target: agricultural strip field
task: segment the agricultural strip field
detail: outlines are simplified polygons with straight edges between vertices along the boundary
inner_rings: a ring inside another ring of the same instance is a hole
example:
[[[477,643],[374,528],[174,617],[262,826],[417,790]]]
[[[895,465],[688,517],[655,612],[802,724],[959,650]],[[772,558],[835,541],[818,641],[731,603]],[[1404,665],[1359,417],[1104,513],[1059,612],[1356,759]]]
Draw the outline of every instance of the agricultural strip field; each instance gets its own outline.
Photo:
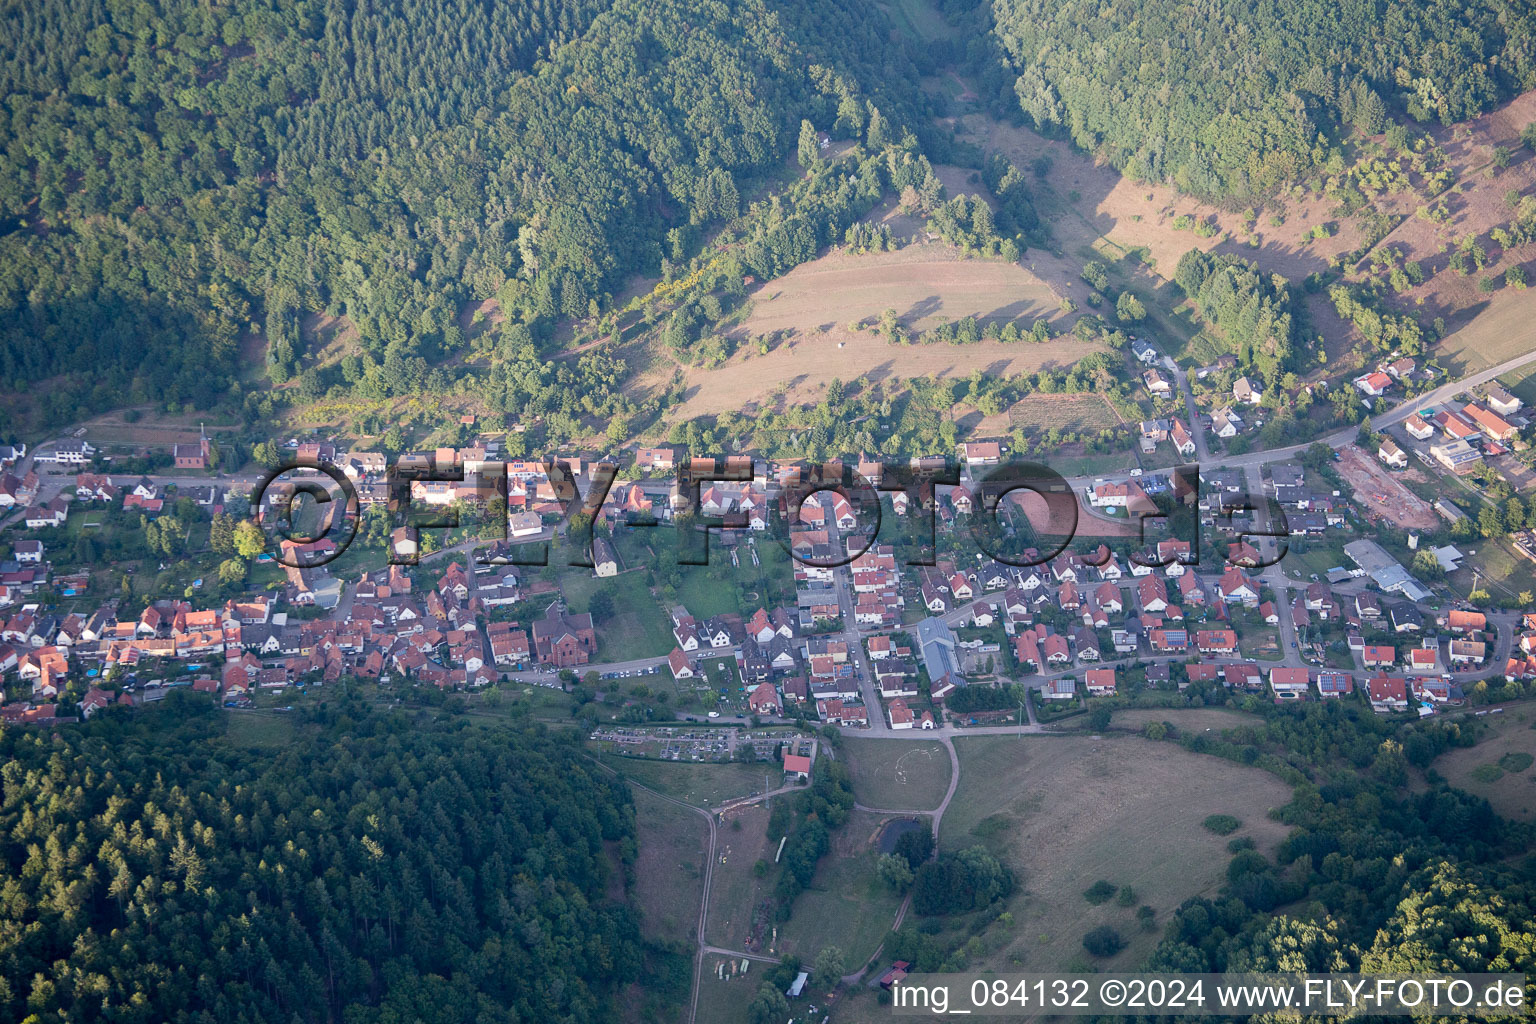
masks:
[[[708,855],[708,827],[699,814],[664,800],[645,790],[631,787],[635,804],[639,843],[638,861],[635,868],[633,894],[644,915],[644,926],[647,933],[668,941],[689,942],[694,941],[703,880],[704,862]]]
[[[1109,924],[1126,938],[1126,948],[1114,957],[1091,962],[1098,969],[1131,969],[1153,948],[1159,932],[1139,928],[1134,906],[1090,905],[1081,893],[1100,878],[1135,890],[1135,903],[1153,907],[1160,925],[1186,898],[1215,892],[1225,879],[1228,840],[1201,827],[1208,814],[1231,814],[1243,821],[1235,836],[1252,838],[1261,852],[1271,853],[1287,830],[1265,814],[1290,800],[1290,788],[1266,772],[1132,736],[1076,737],[984,737],[957,739],[962,779],[941,826],[941,849],[954,850],[982,843],[1014,871],[1018,889],[1008,904],[1015,924],[1008,931],[996,924],[985,934],[990,952],[975,968],[1050,970],[1084,967],[1088,958],[1080,943],[1086,931]]]
[[[846,738],[838,749],[838,757],[847,761],[852,773],[855,798],[863,806],[888,810],[932,810],[937,808],[947,789],[951,774],[949,758],[941,743],[934,742],[922,743],[903,740],[861,739]]]

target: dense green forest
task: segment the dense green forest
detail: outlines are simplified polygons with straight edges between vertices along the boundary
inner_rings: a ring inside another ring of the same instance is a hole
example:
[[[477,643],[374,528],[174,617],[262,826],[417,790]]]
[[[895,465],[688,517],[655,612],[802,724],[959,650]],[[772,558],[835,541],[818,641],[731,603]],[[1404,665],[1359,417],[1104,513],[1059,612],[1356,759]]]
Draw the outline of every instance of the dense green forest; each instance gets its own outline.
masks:
[[[1085,0],[994,0],[980,8],[957,1],[946,5],[975,29],[994,27],[996,43],[1018,74],[1012,88],[1023,111],[1041,128],[1062,132],[1087,151],[1102,151],[1136,180],[1170,181],[1193,195],[1214,200],[1262,198],[1326,160],[1331,145],[1347,130],[1380,133],[1394,116],[1451,123],[1486,111],[1499,99],[1536,87],[1536,10],[1513,0],[1426,0],[1422,2],[1284,0],[1101,2]],[[974,56],[990,65],[994,59],[991,40],[973,47]]]
[[[1288,282],[1279,275],[1263,275],[1255,264],[1236,256],[1211,254],[1192,249],[1181,258],[1174,275],[1174,280],[1192,301],[1202,317],[1214,327],[1214,335],[1221,339],[1244,367],[1252,367],[1270,383],[1293,361],[1293,325]]]
[[[159,1022],[392,1022],[602,1021],[618,1019],[614,993],[645,972],[654,990],[675,974],[686,995],[688,959],[645,947],[635,911],[609,897],[614,855],[631,862],[635,851],[634,811],[625,785],[594,768],[576,748],[531,729],[447,726],[352,706],[301,726],[283,748],[254,749],[225,738],[226,715],[188,704],[128,717],[107,713],[79,728],[50,732],[9,728],[0,734],[4,879],[0,894],[0,1019],[48,1024],[66,1019]]]
[[[509,4],[477,0],[352,5],[335,0],[244,0],[224,5],[46,1],[12,6],[0,78],[6,147],[0,155],[0,384],[10,391],[44,377],[72,373],[41,398],[53,416],[135,400],[209,406],[234,387],[239,339],[254,327],[269,338],[268,372],[279,383],[300,369],[302,314],[324,308],[356,323],[370,364],[434,361],[463,344],[458,312],[468,299],[498,296],[507,314],[541,332],[556,318],[597,311],[631,272],[656,271],[674,231],[727,219],[794,154],[802,119],[858,136],[868,125],[909,123],[910,65],[875,5],[732,0],[701,4],[676,0]]]

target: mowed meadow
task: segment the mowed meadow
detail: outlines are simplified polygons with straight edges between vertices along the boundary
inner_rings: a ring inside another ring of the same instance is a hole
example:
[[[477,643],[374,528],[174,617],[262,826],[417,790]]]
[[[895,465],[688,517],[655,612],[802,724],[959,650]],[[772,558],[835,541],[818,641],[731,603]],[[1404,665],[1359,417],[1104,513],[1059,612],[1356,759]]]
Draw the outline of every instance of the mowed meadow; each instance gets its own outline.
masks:
[[[1015,874],[1016,890],[1007,907],[1013,918],[1011,930],[995,924],[985,933],[989,954],[976,963],[978,968],[1050,971],[1089,966],[1081,941],[1086,932],[1103,924],[1116,928],[1126,940],[1126,948],[1113,957],[1090,962],[1099,969],[1130,969],[1151,951],[1170,913],[1189,897],[1215,893],[1225,879],[1229,838],[1251,837],[1259,850],[1269,855],[1287,830],[1266,813],[1290,800],[1290,787],[1268,773],[1133,735],[1036,737],[999,736],[957,739],[962,779],[941,825],[940,848],[954,850],[980,844],[1004,861]],[[1134,890],[1136,901],[1127,907],[1114,900],[1094,906],[1082,894],[1099,879]],[[1234,815],[1243,823],[1232,836],[1217,836],[1201,825],[1212,814]],[[1134,913],[1142,903],[1156,911],[1157,930],[1142,930]]]

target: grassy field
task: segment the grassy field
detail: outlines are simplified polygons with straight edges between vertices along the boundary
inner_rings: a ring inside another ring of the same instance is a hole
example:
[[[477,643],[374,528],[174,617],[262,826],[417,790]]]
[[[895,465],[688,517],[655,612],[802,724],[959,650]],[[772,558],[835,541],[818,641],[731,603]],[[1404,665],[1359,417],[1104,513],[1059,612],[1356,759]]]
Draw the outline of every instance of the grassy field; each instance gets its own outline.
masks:
[[[717,965],[728,960],[723,957],[712,955],[705,958],[697,1010],[697,1020],[702,1024],[745,1024],[748,1020],[747,1008],[760,986],[763,967],[773,966],[759,963],[750,965],[748,973],[721,980],[716,976]]]
[[[718,839],[718,858],[713,871],[706,939],[711,945],[754,952],[770,952],[772,920],[758,934],[761,949],[747,946],[753,931],[754,911],[771,892],[775,877],[772,869],[760,879],[754,872],[754,866],[760,858],[772,865],[777,845],[769,842],[765,835],[770,811],[760,803],[729,813],[729,823],[722,826]]]
[[[225,715],[225,735],[231,742],[241,746],[268,749],[280,747],[292,741],[294,734],[293,720],[281,714],[270,712],[252,711],[248,712],[230,713]]]
[[[1244,821],[1237,835],[1253,837],[1261,851],[1270,852],[1287,830],[1264,815],[1289,799],[1290,788],[1262,771],[1192,754],[1174,745],[1125,736],[1102,739],[1075,736],[1022,741],[1013,737],[982,737],[957,740],[962,780],[942,824],[941,849],[955,849],[982,843],[1011,865],[1019,884],[1009,907],[1015,923],[1009,932],[994,924],[983,938],[991,952],[975,966],[1042,971],[1090,966],[1081,944],[1083,933],[1105,923],[1118,929],[1128,944],[1115,958],[1090,962],[1100,969],[1131,969],[1152,949],[1159,934],[1138,928],[1132,907],[1088,904],[1080,894],[1099,878],[1135,889],[1138,899],[1156,910],[1159,922],[1187,898],[1216,892],[1225,876],[1226,840],[1200,827],[1207,814],[1229,813]]]
[[[1052,429],[1074,432],[1095,432],[1120,426],[1120,420],[1104,396],[1092,394],[1053,395],[1038,394],[1028,396],[1014,405],[1009,412],[1010,422],[1014,425],[1044,431]]]
[[[717,806],[729,800],[764,791],[765,782],[771,783],[770,788],[778,786],[782,772],[777,765],[738,764],[687,763],[631,758],[605,754],[600,756],[601,762],[654,790],[695,805],[707,807]]]
[[[1523,354],[1529,350],[1529,336],[1526,328],[1529,317],[1529,301],[1520,293],[1507,290],[1495,296],[1469,324],[1431,348],[1428,354],[1433,356],[1456,377],[1482,370]]]
[[[954,35],[954,29],[948,25],[934,8],[923,0],[891,0],[883,5],[897,28],[915,42],[938,38],[948,38]]]
[[[651,595],[642,572],[630,572],[603,579],[579,570],[566,575],[561,584],[571,612],[586,612],[591,596],[602,589],[612,595],[615,612],[613,618],[602,622],[597,630],[599,643],[596,661],[601,663],[667,655],[675,645],[670,623],[665,612]]]
[[[934,810],[941,801],[947,789],[951,775],[950,762],[942,744],[889,739],[848,739],[839,748],[839,757],[847,760],[852,773],[856,801],[865,806],[890,810]]]
[[[1488,731],[1474,747],[1451,749],[1435,761],[1432,766],[1453,785],[1487,799],[1500,816],[1521,821],[1536,821],[1536,773],[1529,764],[1519,770],[1513,770],[1526,760],[1517,755],[1536,755],[1536,729],[1532,728],[1531,713],[1524,709],[1512,709],[1502,715],[1478,720],[1487,723]]]
[[[1119,728],[1139,729],[1151,722],[1170,722],[1187,731],[1213,730],[1218,731],[1240,727],[1262,725],[1263,720],[1257,716],[1227,708],[1126,708],[1113,711],[1112,726]]]
[[[797,898],[792,918],[780,928],[780,953],[798,955],[804,963],[810,963],[821,949],[831,944],[844,952],[849,972],[867,960],[884,940],[903,899],[891,890],[877,877],[878,837],[886,817],[856,811],[845,825],[834,834],[832,851],[822,860],[810,887]]]
[[[1527,590],[1536,592],[1536,565],[1519,555],[1508,541],[1503,539],[1478,541],[1462,568],[1446,576],[1445,580],[1460,597],[1465,598],[1473,587],[1473,568],[1479,569],[1478,584],[1499,602],[1514,605],[1519,593]]]
[[[1125,453],[1113,454],[1063,454],[1057,453],[1044,460],[1053,470],[1065,477],[1084,477],[1123,471],[1126,463]],[[1084,529],[1099,525],[1096,520],[1091,524],[1085,525]]]
[[[1044,280],[1018,265],[997,260],[967,259],[957,247],[942,243],[923,243],[888,252],[855,254],[835,250],[764,284],[752,294],[753,308],[744,326],[751,334],[787,329],[802,333],[833,328],[859,318],[878,318],[886,308],[894,309],[908,329],[921,330],[969,315],[1000,320],[1049,318],[1059,314],[1059,297]],[[982,191],[979,187],[968,185],[966,191]]]
[[[1528,405],[1536,404],[1536,368],[1527,366],[1505,374],[1498,378],[1499,382]]]
[[[681,572],[681,584],[678,588],[678,600],[696,619],[725,614],[737,614],[741,613],[734,586],[713,577],[714,568],[706,570],[703,566],[684,566]],[[727,564],[725,572],[732,571]],[[710,559],[714,559],[713,549]]]
[[[645,933],[670,941],[691,942],[695,940],[697,917],[702,889],[704,861],[708,854],[708,827],[700,815],[659,798],[646,790],[631,787],[634,796],[639,837],[639,857],[635,871],[634,898],[644,914]]]

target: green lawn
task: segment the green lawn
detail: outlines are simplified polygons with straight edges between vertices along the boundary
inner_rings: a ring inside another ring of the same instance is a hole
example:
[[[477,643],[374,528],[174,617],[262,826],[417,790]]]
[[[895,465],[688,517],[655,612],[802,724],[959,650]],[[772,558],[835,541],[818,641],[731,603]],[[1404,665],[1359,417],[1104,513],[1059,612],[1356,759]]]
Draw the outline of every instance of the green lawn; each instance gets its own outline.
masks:
[[[951,774],[949,758],[941,743],[886,739],[847,738],[841,745],[839,753],[848,763],[852,773],[855,797],[861,805],[892,810],[931,810],[937,807],[947,789]]]
[[[696,618],[705,618],[725,614],[741,614],[741,608],[737,600],[737,591],[730,581],[717,578],[714,574],[720,570],[701,566],[684,566],[680,568],[681,581],[677,590],[679,602]],[[731,571],[728,561],[724,571]]]
[[[592,595],[602,590],[612,595],[614,611],[613,618],[595,623],[598,640],[597,663],[604,663],[667,655],[675,645],[670,620],[647,588],[644,572],[627,572],[612,577],[598,578],[589,571],[574,570],[561,579],[561,587],[571,612],[587,612]]]
[[[782,771],[777,765],[758,763],[749,764],[731,763],[724,764],[662,761],[630,758],[603,753],[599,758],[602,762],[641,784],[664,794],[700,806],[717,806],[727,801],[778,786],[782,778]]]

